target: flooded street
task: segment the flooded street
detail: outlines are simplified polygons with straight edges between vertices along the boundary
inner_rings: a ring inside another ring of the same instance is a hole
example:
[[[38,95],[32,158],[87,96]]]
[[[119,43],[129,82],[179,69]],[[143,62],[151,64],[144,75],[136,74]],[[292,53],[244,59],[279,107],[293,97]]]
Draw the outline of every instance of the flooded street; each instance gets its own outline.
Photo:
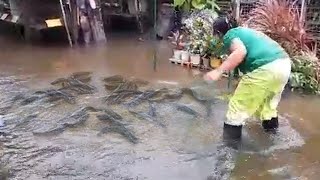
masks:
[[[318,113],[320,99],[316,97],[287,94],[281,103],[280,112],[280,128],[277,134],[264,133],[258,121],[250,121],[244,130],[242,145],[239,150],[234,150],[223,145],[221,138],[224,114],[226,110],[226,102],[222,100],[204,101],[195,95],[189,94],[185,91],[193,85],[195,77],[199,72],[169,63],[171,52],[166,41],[156,42],[157,58],[153,60],[153,44],[148,41],[139,41],[137,35],[127,33],[125,34],[116,34],[108,38],[108,44],[103,46],[67,48],[67,44],[61,45],[31,45],[4,35],[0,36],[0,110],[5,126],[0,128],[0,167],[4,173],[8,172],[9,179],[34,180],[52,179],[57,180],[82,180],[87,179],[100,180],[123,180],[128,179],[175,180],[252,179],[306,179],[317,180],[320,175],[320,124]],[[118,87],[127,86],[122,90],[129,93],[120,100],[114,90],[114,82]],[[227,83],[223,81],[217,84],[218,92],[227,92]],[[78,89],[62,89],[68,84],[75,85]],[[80,78],[73,82],[71,77],[82,77],[86,80]]]

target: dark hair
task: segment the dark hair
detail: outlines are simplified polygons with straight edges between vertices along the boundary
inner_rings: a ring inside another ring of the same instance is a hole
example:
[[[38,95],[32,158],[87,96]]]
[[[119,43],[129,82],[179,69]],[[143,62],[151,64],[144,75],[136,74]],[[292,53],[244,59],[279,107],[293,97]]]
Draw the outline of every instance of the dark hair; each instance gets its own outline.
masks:
[[[237,24],[231,20],[228,19],[230,18],[224,17],[220,17],[216,19],[213,24],[213,30],[214,34],[219,34],[224,35],[231,29],[237,27]]]

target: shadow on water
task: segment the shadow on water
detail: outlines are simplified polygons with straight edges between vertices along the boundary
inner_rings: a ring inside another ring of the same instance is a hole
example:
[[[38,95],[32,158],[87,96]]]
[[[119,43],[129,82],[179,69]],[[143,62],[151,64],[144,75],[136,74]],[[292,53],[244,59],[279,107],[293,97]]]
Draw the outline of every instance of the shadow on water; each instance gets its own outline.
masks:
[[[6,125],[0,129],[0,168],[9,170],[0,170],[0,175],[7,172],[12,179],[140,179],[164,180],[189,179],[316,179],[319,175],[319,131],[320,125],[317,118],[318,99],[290,94],[283,100],[280,110],[281,114],[280,129],[276,135],[264,134],[258,121],[250,121],[245,129],[241,148],[237,151],[222,145],[221,138],[223,121],[227,103],[217,99],[210,106],[202,101],[191,96],[183,89],[193,84],[194,76],[200,73],[196,70],[191,70],[169,63],[168,59],[172,53],[167,42],[161,41],[156,43],[158,62],[155,69],[152,59],[153,53],[153,43],[149,40],[141,41],[139,35],[131,32],[113,32],[108,39],[108,43],[103,46],[69,48],[55,44],[41,45],[31,45],[14,39],[14,36],[0,36],[0,73],[0,116]],[[222,92],[226,92],[227,83],[222,81],[215,85]],[[114,75],[122,75],[107,79],[103,79]]]

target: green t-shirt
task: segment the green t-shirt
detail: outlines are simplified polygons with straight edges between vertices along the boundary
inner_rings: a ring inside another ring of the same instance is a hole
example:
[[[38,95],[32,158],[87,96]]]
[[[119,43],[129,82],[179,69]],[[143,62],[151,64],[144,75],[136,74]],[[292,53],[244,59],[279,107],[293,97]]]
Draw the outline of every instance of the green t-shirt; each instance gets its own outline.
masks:
[[[241,72],[244,73],[250,72],[258,68],[275,60],[288,57],[288,55],[286,52],[279,44],[263,33],[249,28],[239,27],[231,29],[227,32],[223,38],[224,48],[229,49],[231,45],[232,39],[238,38],[242,41],[246,48],[247,52],[245,59],[238,67]]]

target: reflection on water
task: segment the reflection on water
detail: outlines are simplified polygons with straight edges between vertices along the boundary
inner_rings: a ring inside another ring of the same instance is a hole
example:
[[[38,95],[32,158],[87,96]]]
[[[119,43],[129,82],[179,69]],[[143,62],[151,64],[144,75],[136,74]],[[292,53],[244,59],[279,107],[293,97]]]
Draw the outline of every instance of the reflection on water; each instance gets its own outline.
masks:
[[[280,110],[282,115],[280,132],[276,135],[269,135],[262,132],[260,125],[257,121],[250,122],[246,128],[244,134],[242,147],[240,151],[235,151],[221,145],[222,123],[227,104],[220,101],[213,105],[211,118],[206,118],[206,109],[199,103],[187,98],[182,98],[180,102],[197,111],[201,115],[198,119],[187,114],[177,113],[172,104],[157,104],[156,108],[160,118],[166,122],[168,128],[162,128],[152,123],[148,123],[128,115],[126,110],[121,106],[109,106],[124,117],[129,124],[128,128],[133,129],[138,136],[140,143],[134,146],[124,141],[121,136],[115,135],[96,136],[97,131],[105,124],[94,118],[95,113],[91,113],[89,118],[84,125],[79,128],[66,130],[62,133],[51,137],[38,137],[26,132],[17,132],[11,139],[9,144],[0,140],[0,148],[4,149],[6,156],[0,160],[6,161],[12,170],[11,175],[18,179],[86,179],[90,178],[99,179],[183,179],[228,179],[229,174],[236,179],[317,179],[320,171],[319,163],[320,159],[318,155],[320,136],[319,130],[320,124],[317,118],[317,108],[320,101],[313,97],[302,97],[292,93],[282,101]],[[50,84],[55,79],[68,76],[74,72],[86,71],[93,72],[92,85],[98,88],[98,92],[93,95],[85,95],[78,99],[77,106],[65,104],[57,106],[36,106],[16,107],[10,117],[6,116],[6,122],[19,123],[21,118],[28,114],[38,113],[39,122],[54,122],[62,118],[66,114],[76,110],[80,105],[107,106],[99,100],[107,94],[101,81],[105,77],[118,74],[128,77],[140,78],[152,82],[147,88],[156,88],[167,87],[172,88],[188,86],[193,83],[194,75],[199,73],[195,70],[190,70],[167,62],[172,53],[168,44],[162,41],[155,44],[157,51],[156,66],[153,57],[153,43],[147,40],[143,42],[139,40],[138,36],[130,34],[116,34],[108,38],[108,44],[104,46],[80,47],[71,49],[61,45],[44,44],[32,46],[5,36],[0,37],[0,64],[1,80],[13,78],[15,83],[19,80],[19,86],[12,84],[2,84],[0,88],[2,103],[16,92],[21,91],[27,94],[40,89],[53,88]],[[217,84],[224,92],[227,85],[224,81]],[[25,156],[17,155],[13,157],[9,154],[26,152]],[[29,123],[20,126],[28,129]]]

